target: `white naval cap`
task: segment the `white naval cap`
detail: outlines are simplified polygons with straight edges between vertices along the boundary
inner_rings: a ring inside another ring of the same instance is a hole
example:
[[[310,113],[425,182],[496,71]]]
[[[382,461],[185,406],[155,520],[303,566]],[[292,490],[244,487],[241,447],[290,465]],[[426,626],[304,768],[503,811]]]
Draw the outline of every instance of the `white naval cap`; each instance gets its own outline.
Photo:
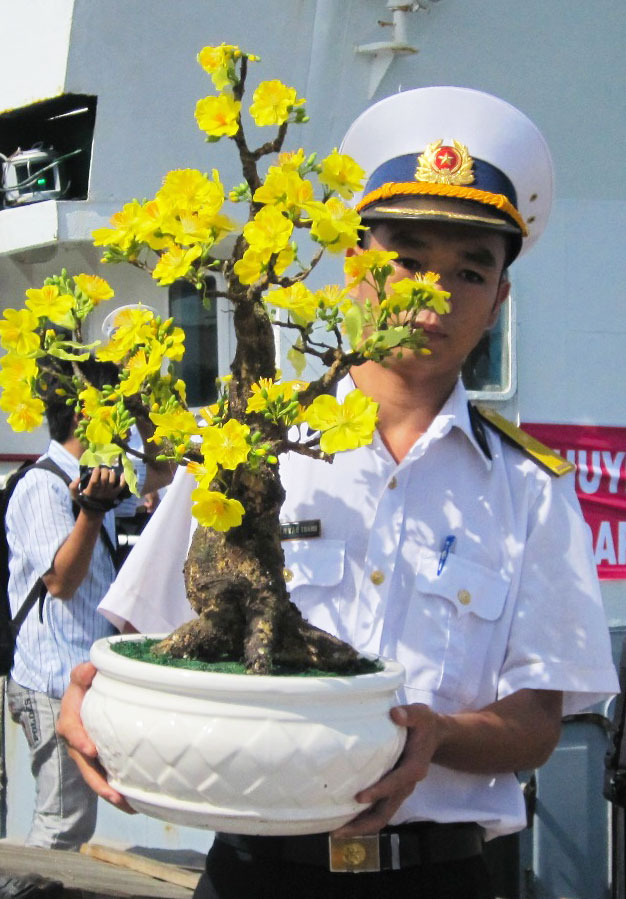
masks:
[[[495,96],[469,88],[440,86],[420,88],[395,94],[380,101],[363,112],[350,127],[342,143],[341,151],[353,157],[366,172],[367,182],[363,193],[355,198],[356,207],[366,222],[383,218],[434,220],[450,220],[501,231],[512,235],[509,261],[534,243],[546,227],[553,197],[553,166],[547,143],[538,129],[521,111]]]

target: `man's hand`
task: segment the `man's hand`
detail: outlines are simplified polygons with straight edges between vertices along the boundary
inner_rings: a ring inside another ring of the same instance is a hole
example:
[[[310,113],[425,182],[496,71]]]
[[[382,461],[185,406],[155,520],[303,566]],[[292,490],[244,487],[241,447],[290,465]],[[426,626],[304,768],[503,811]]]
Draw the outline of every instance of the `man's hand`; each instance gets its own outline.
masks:
[[[67,743],[69,756],[75,761],[83,778],[89,787],[100,796],[119,809],[131,814],[135,813],[124,797],[109,786],[104,771],[97,759],[97,750],[84,728],[80,716],[80,712],[83,700],[96,674],[96,669],[89,661],[75,667],[71,673],[70,684],[62,699],[60,715],[56,725],[57,732]]]
[[[335,836],[348,837],[377,832],[388,823],[403,802],[426,775],[431,762],[456,771],[493,775],[538,767],[546,761],[559,739],[562,710],[562,694],[558,691],[522,689],[481,709],[448,715],[437,714],[425,705],[417,704],[392,708],[391,716],[395,723],[408,728],[407,740],[401,757],[395,768],[375,784],[356,795],[356,801],[372,805],[353,820],[335,832]]]
[[[424,704],[407,705],[391,709],[391,718],[397,725],[407,727],[408,731],[404,750],[396,766],[377,783],[357,794],[356,801],[371,805],[356,818],[335,832],[337,837],[347,837],[376,833],[387,824],[404,801],[413,791],[418,783],[426,776],[431,761],[440,739],[440,717]]]

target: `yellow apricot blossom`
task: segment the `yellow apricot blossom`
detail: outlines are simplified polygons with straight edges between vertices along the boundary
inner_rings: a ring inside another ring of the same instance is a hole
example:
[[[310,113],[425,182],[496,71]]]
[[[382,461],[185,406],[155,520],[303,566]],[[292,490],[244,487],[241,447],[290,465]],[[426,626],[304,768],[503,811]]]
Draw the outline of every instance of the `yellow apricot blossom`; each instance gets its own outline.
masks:
[[[214,478],[217,472],[217,464],[208,465],[206,461],[202,463],[192,461],[187,464],[186,469],[192,475],[200,488],[209,489]]]
[[[414,307],[417,300],[421,308],[425,306],[431,308],[439,314],[446,314],[450,308],[448,301],[450,293],[441,289],[438,283],[439,276],[431,271],[422,275],[418,273],[414,278],[405,278],[390,284],[386,298],[381,302],[381,308],[386,308],[398,312]]]
[[[217,214],[223,205],[225,196],[224,188],[217,170],[212,170],[212,181],[206,174],[194,169],[179,169],[168,172],[164,178],[162,185],[154,198],[162,210],[179,214],[183,211],[197,212],[201,209],[207,214]]]
[[[291,215],[299,213],[314,197],[313,186],[311,182],[303,178],[295,171],[272,165],[269,170],[264,182],[254,193],[253,198],[255,202],[276,206],[282,212],[286,212]]]
[[[345,205],[339,198],[332,197],[324,203],[317,201],[307,204],[307,211],[312,222],[311,235],[315,239],[332,253],[337,253],[356,247],[359,237],[359,232],[362,228],[360,216],[355,210]]]
[[[233,136],[239,130],[239,119],[241,103],[225,93],[215,97],[209,97],[199,100],[195,109],[195,117],[199,128],[211,137]]]
[[[319,176],[320,182],[336,192],[345,199],[350,199],[357,191],[361,190],[366,173],[350,156],[338,152],[336,148],[321,163],[321,170]]]
[[[119,383],[118,392],[121,396],[129,397],[138,393],[144,381],[152,375],[159,372],[164,354],[162,346],[155,342],[151,347],[148,357],[144,348],[140,348],[128,361],[125,366],[125,371],[128,376]]]
[[[46,318],[56,324],[71,328],[75,321],[70,314],[76,304],[76,298],[70,294],[61,294],[58,286],[50,284],[44,286],[40,289],[30,289],[26,291],[26,306],[37,318]]]
[[[205,464],[213,462],[228,470],[233,470],[240,464],[247,460],[250,448],[247,440],[250,430],[248,426],[240,423],[234,419],[229,419],[222,427],[216,426],[209,426],[202,429],[202,452]]]
[[[254,412],[265,412],[271,405],[280,401],[288,402],[296,398],[298,393],[308,388],[308,382],[296,379],[282,382],[261,378],[258,383],[252,384],[251,389],[252,394],[249,398],[246,411],[249,413]]]
[[[353,287],[367,278],[371,273],[372,269],[377,268],[381,268],[392,263],[397,258],[398,254],[394,251],[387,251],[372,249],[368,249],[351,256],[346,257],[344,263],[344,270],[350,287]]]
[[[287,86],[278,79],[260,82],[253,95],[253,102],[250,108],[250,113],[258,127],[283,124],[288,118],[290,113],[294,107],[303,105],[306,101],[302,99],[298,99],[296,89]]]
[[[4,320],[0,320],[0,344],[6,349],[18,355],[28,355],[37,351],[40,346],[40,337],[36,331],[39,321],[37,316],[28,309],[15,310],[10,308],[3,311]]]
[[[200,486],[192,491],[191,498],[193,503],[192,508],[192,514],[202,526],[212,528],[218,531],[226,531],[240,525],[245,511],[243,506],[238,500],[230,499],[222,493],[205,489]]]
[[[26,384],[37,375],[38,370],[36,360],[31,357],[17,355],[9,352],[0,358],[0,385],[6,387],[15,383],[21,383]]]
[[[92,232],[92,238],[94,246],[102,246],[113,245],[124,251],[128,250],[137,239],[137,229],[141,226],[142,212],[141,204],[134,200],[123,206],[122,210],[114,214],[110,220],[111,228],[100,228]]]
[[[115,407],[110,405],[101,405],[92,411],[90,420],[85,430],[85,437],[91,443],[98,445],[107,444],[111,443],[113,437],[116,432],[115,416],[116,412]]]
[[[155,433],[151,439],[158,443],[163,439],[170,439],[173,443],[178,443],[198,432],[198,427],[195,416],[181,406],[177,406],[165,412],[152,412],[148,415],[155,426]]]
[[[248,285],[252,284],[259,280],[264,271],[267,266],[268,254],[258,252],[254,249],[248,248],[244,253],[241,259],[236,262],[233,268],[234,272],[241,284]]]
[[[168,285],[179,279],[184,277],[190,270],[194,262],[202,253],[201,247],[197,246],[193,246],[187,249],[175,245],[161,256],[152,273],[152,277],[157,280],[160,286]]]
[[[0,410],[10,413],[7,420],[12,429],[17,432],[30,432],[40,426],[43,420],[45,408],[42,400],[32,396],[28,384],[19,382],[5,388],[0,397]]]
[[[96,275],[80,274],[74,277],[74,282],[77,288],[85,294],[92,302],[95,307],[102,301],[110,299],[114,296],[114,292],[110,285],[102,278]]]
[[[233,45],[222,44],[218,46],[206,46],[197,55],[198,62],[211,78],[217,90],[221,90],[232,82],[234,74],[233,61],[241,55],[239,48]]]
[[[277,288],[270,291],[264,298],[267,304],[286,309],[298,320],[302,322],[311,322],[315,320],[319,304],[317,296],[300,281],[286,288]]]
[[[320,445],[322,451],[329,454],[357,448],[369,444],[372,440],[376,425],[378,405],[356,388],[348,394],[341,405],[335,397],[325,394],[317,397],[305,411],[303,418],[312,429],[321,432]]]
[[[293,223],[274,206],[265,206],[244,226],[243,234],[251,249],[258,253],[277,254],[287,246],[293,230]]]

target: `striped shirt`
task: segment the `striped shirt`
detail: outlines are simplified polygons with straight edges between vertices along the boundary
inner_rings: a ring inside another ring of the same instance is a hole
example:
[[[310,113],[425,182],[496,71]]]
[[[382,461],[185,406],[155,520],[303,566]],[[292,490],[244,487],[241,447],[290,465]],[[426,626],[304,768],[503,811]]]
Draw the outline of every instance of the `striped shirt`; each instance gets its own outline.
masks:
[[[43,608],[43,622],[39,622],[38,605],[30,611],[18,634],[12,677],[21,686],[58,698],[62,696],[69,682],[70,672],[75,665],[88,659],[90,646],[97,638],[114,633],[114,629],[97,610],[98,604],[115,577],[115,569],[108,550],[101,536],[96,543],[87,575],[71,599],[58,599],[47,592]],[[74,528],[75,521],[69,489],[57,474],[41,469],[33,469],[20,479],[11,498],[6,515],[7,538],[9,549],[9,581],[8,590],[12,613],[14,615],[36,581],[50,570],[56,553]],[[51,441],[46,455],[59,465],[73,481],[79,474],[79,461],[56,441]],[[115,543],[115,521],[113,511],[106,513],[104,524],[111,538]]]

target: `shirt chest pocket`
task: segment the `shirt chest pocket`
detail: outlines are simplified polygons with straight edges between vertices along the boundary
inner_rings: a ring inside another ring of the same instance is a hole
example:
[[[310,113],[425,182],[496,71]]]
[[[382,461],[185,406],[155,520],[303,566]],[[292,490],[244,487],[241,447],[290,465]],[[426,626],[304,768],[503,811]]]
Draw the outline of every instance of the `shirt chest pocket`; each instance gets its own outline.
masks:
[[[408,684],[440,695],[464,705],[471,704],[477,696],[485,671],[487,653],[494,648],[493,643],[498,621],[502,618],[510,583],[509,579],[494,570],[451,553],[439,573],[439,554],[422,547],[419,556],[413,594],[407,614],[405,636],[407,647],[414,641],[417,651],[408,675]]]
[[[337,635],[341,636],[340,606],[345,569],[346,546],[344,541],[338,540],[317,538],[313,540],[302,539],[283,541],[283,548],[285,559],[285,573],[286,583],[292,599],[307,620],[314,625]]]

